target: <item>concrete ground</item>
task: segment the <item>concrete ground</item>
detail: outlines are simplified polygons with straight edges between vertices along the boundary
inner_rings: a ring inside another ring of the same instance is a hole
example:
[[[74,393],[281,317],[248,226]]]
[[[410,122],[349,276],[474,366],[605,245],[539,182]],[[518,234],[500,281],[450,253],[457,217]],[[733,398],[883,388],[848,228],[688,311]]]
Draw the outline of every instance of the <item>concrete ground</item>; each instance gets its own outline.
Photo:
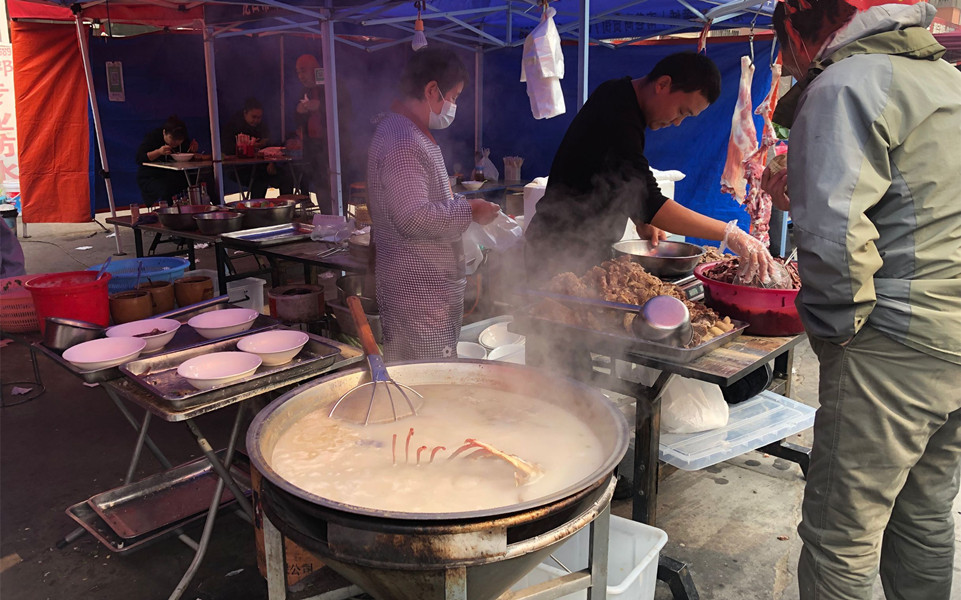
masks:
[[[165,538],[144,549],[119,556],[86,535],[59,550],[54,544],[75,527],[63,510],[73,504],[121,484],[136,435],[101,389],[86,386],[44,356],[39,358],[45,393],[35,400],[16,405],[18,397],[9,395],[9,382],[29,380],[31,373],[28,349],[13,342],[0,350],[0,378],[4,384],[3,408],[0,412],[0,595],[4,600],[81,599],[116,600],[168,598],[194,554],[176,538]],[[697,472],[676,471],[660,483],[657,525],[670,536],[662,553],[687,563],[702,598],[721,600],[793,600],[797,598],[796,565],[800,544],[796,532],[804,483],[798,465],[754,452]],[[219,517],[209,552],[183,598],[190,600],[258,600],[266,598],[266,585],[257,571],[252,527],[231,513]],[[29,226],[30,238],[22,240],[29,272],[52,272],[81,269],[101,262],[115,251],[115,240],[98,224],[38,225]],[[200,456],[196,444],[184,425],[154,420],[149,433],[175,465]],[[817,366],[808,344],[801,344],[795,362],[794,399],[816,407]],[[217,449],[225,444],[230,425],[231,411],[218,411],[197,421]],[[145,452],[137,476],[156,473],[158,463]],[[213,268],[212,251],[199,251],[200,268]],[[121,241],[132,258],[133,240],[128,230],[121,230]],[[629,517],[629,502],[616,502],[613,513]],[[672,598],[669,589],[659,582],[656,599]],[[192,525],[186,532],[199,539],[199,525]],[[808,430],[792,441],[810,443]],[[955,573],[961,571],[961,559],[955,558]],[[884,598],[878,585],[874,598]],[[961,514],[961,497],[954,504]]]

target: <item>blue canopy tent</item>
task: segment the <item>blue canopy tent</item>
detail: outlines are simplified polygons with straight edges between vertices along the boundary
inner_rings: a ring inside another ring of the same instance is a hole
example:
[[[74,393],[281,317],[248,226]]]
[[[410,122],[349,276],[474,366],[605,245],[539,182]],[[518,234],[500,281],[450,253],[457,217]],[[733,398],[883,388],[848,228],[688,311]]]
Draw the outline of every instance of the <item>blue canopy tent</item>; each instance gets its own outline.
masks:
[[[106,22],[139,22],[138,15],[144,15],[143,23],[163,26],[164,10],[176,20],[176,30],[202,32],[208,120],[214,160],[221,159],[217,83],[214,42],[242,36],[262,38],[294,32],[319,38],[326,81],[331,180],[330,211],[340,211],[343,187],[338,104],[338,47],[348,52],[367,54],[409,45],[417,12],[412,2],[366,2],[347,0],[329,0],[322,6],[301,0],[196,0],[113,0],[107,7],[99,0],[77,3],[60,0],[53,4],[72,5],[84,60],[101,166],[109,173],[85,25],[100,24],[100,32],[110,29]],[[773,1],[742,0],[726,3],[692,0],[558,0],[550,5],[559,12],[555,20],[565,43],[566,60],[577,63],[577,77],[563,83],[569,106],[579,107],[596,84],[613,75],[642,75],[652,63],[646,58],[662,52],[651,46],[630,46],[630,42],[681,32],[700,32],[708,22],[712,28],[768,27]],[[520,82],[508,90],[505,82],[517,82],[520,51],[525,35],[540,21],[541,3],[525,0],[437,0],[424,4],[423,17],[428,41],[448,44],[473,54],[475,70],[473,144],[475,149],[523,131],[550,157],[574,111],[547,122],[532,122],[521,127],[507,120],[524,116],[527,100]],[[497,99],[497,114],[485,115],[484,107],[492,107],[487,90],[516,100],[507,107]],[[767,58],[757,61],[756,93],[763,94],[770,79],[764,75]],[[626,56],[638,63],[614,73],[612,57]],[[100,183],[112,212],[116,206],[109,177]],[[719,117],[710,120],[726,140],[729,119]],[[545,175],[544,159],[531,154],[529,165]],[[470,138],[462,118],[457,140]],[[201,8],[202,20],[183,18]],[[680,168],[676,165],[653,161],[659,168]],[[222,173],[218,161],[216,179],[222,188]],[[748,49],[746,43],[733,53],[744,54]],[[397,57],[396,51],[377,56]],[[652,138],[652,153],[658,142]]]

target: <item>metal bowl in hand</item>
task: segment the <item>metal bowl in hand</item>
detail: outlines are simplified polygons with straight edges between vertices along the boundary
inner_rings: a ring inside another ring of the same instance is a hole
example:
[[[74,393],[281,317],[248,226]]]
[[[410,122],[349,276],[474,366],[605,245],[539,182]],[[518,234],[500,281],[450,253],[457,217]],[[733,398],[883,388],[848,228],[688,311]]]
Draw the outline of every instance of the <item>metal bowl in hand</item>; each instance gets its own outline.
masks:
[[[210,212],[208,213],[198,214],[193,217],[200,232],[205,235],[218,235],[229,232],[236,231],[242,228],[244,220],[244,215],[238,212]]]
[[[683,242],[660,241],[657,246],[652,246],[647,240],[624,240],[611,245],[616,256],[629,255],[632,261],[641,265],[646,271],[658,277],[682,277],[690,275],[704,253],[703,247]]]
[[[194,219],[194,215],[215,211],[218,208],[208,205],[186,205],[160,208],[155,211],[162,225],[171,229],[180,230],[192,230],[198,228]]]
[[[254,228],[288,224],[292,221],[296,202],[289,200],[267,199],[256,199],[231,203],[229,207],[245,215],[244,228]]]

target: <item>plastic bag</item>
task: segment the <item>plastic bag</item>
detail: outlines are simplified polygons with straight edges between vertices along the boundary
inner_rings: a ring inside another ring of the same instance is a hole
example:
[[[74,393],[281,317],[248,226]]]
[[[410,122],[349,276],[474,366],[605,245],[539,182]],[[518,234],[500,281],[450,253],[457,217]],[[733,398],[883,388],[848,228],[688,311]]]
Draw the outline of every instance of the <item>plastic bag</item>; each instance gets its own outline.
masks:
[[[534,119],[550,118],[567,112],[559,80],[564,77],[564,64],[560,41],[560,37],[553,19],[556,12],[554,8],[548,8],[540,22],[525,40],[522,59],[521,82],[526,82]]]
[[[514,246],[523,236],[523,229],[514,219],[500,211],[493,221],[483,228],[486,234],[491,240],[489,247],[499,251],[502,251]]]
[[[498,181],[499,177],[499,172],[489,158],[490,152],[490,148],[483,148],[481,165],[485,180],[490,181]]]
[[[729,410],[719,386],[693,379],[677,377],[668,386],[663,396],[661,408],[661,430],[667,433],[694,433],[724,427],[728,422]]]
[[[346,240],[357,231],[356,225],[353,217],[349,220],[342,216],[330,215],[314,215],[313,222],[314,228],[310,235],[311,240],[317,241],[334,242],[340,243]]]
[[[466,274],[470,275],[474,273],[483,262],[483,247],[487,247],[492,243],[491,239],[480,225],[473,221],[462,236],[465,258]]]

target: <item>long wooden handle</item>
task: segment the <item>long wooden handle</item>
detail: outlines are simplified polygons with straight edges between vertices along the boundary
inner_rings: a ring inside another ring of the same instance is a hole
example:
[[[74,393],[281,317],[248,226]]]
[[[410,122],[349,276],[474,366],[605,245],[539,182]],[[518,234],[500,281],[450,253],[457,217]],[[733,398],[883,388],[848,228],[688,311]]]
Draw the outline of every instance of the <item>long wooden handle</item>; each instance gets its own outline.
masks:
[[[375,339],[365,312],[359,297],[355,295],[347,296],[346,300],[359,335],[362,347],[366,354],[373,355],[379,355],[380,351]]]

